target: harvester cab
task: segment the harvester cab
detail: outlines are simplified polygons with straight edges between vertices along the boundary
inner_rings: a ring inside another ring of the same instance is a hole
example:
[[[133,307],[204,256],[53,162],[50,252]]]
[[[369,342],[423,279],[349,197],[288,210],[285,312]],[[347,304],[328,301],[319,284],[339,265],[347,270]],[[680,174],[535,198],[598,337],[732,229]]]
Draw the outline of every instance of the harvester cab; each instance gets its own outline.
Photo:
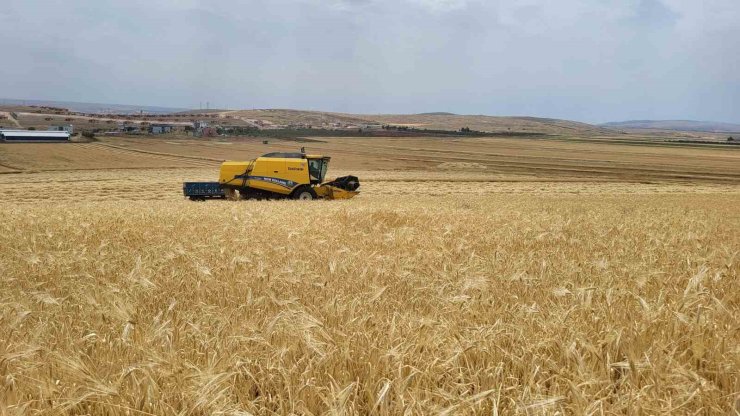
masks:
[[[247,199],[278,198],[309,199],[348,199],[358,195],[359,181],[356,176],[345,176],[325,183],[325,179],[331,157],[327,156],[306,154],[302,148],[300,153],[285,153],[279,152],[269,153],[249,161],[227,161],[222,163],[218,182],[188,182],[183,185],[184,194],[191,199],[199,200],[211,198]]]
[[[306,155],[306,159],[308,163],[309,178],[311,184],[321,184],[324,180],[326,173],[328,169],[328,164],[330,160],[330,157],[318,156],[313,155],[311,156]]]

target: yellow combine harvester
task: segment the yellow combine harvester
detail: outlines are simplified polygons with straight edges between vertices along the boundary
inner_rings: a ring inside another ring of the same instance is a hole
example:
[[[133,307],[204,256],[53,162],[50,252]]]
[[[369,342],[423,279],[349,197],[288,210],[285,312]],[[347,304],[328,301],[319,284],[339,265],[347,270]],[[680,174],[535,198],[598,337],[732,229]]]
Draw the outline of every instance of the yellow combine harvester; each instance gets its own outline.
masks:
[[[221,166],[218,182],[184,182],[183,187],[183,194],[192,200],[220,199],[258,199],[287,198],[309,200],[320,198],[327,199],[348,199],[358,195],[359,181],[356,176],[346,176],[324,183],[330,157],[319,155],[308,155],[304,153],[269,153],[250,161],[225,161]]]

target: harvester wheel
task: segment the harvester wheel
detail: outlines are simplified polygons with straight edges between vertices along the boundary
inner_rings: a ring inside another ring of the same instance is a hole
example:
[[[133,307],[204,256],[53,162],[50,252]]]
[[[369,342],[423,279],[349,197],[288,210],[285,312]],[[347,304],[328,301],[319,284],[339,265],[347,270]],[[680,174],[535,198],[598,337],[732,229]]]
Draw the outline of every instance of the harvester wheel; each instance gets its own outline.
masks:
[[[309,187],[302,187],[295,191],[293,195],[293,199],[300,200],[313,200],[317,198],[316,192],[311,188]]]

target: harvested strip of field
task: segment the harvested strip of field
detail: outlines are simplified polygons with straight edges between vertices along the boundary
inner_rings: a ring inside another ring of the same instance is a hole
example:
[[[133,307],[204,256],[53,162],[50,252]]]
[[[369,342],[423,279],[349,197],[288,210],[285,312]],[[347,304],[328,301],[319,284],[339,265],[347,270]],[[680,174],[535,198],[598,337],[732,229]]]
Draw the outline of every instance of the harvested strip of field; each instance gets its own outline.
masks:
[[[479,174],[412,171],[398,172],[330,171],[331,178],[355,173],[361,178],[360,199],[421,197],[436,196],[512,194],[562,194],[566,193],[585,194],[626,194],[709,193],[740,194],[740,185],[705,184],[699,185],[649,183],[638,184],[598,181],[586,181],[576,178],[553,181],[535,177],[504,175],[483,175]],[[0,175],[0,188],[5,200],[20,204],[35,204],[42,200],[63,201],[107,201],[158,200],[179,201],[183,199],[182,181],[216,181],[218,172],[213,166],[169,169],[126,169],[42,172],[11,175]]]
[[[383,139],[377,140],[343,139],[338,138],[310,146],[328,154],[339,154],[348,159],[363,156],[370,161],[373,153],[403,165],[412,165],[420,169],[452,163],[477,167],[468,170],[485,169],[501,173],[532,174],[549,177],[570,176],[624,180],[657,180],[740,181],[740,152],[735,149],[670,148],[658,146],[571,142],[561,140],[529,139],[459,139],[453,140],[435,139]]]
[[[198,161],[215,162],[219,163],[224,161],[224,159],[219,159],[200,156],[190,156],[178,154],[149,151],[128,147],[118,146],[111,144],[101,144],[103,143],[97,145],[113,149],[122,150],[130,152],[140,153],[159,156],[167,158],[184,159],[190,159]],[[170,144],[179,144],[181,143],[164,142]],[[212,163],[208,163],[207,165],[212,165]]]
[[[322,138],[321,142],[304,143],[290,140],[269,140],[265,145],[260,138],[234,138],[227,147],[221,141],[191,138],[178,140],[169,137],[165,140],[156,138],[103,138],[97,143],[73,144],[60,144],[0,145],[0,162],[9,166],[23,166],[25,170],[55,170],[68,169],[209,167],[215,168],[220,160],[247,160],[272,151],[297,151],[304,146],[309,153],[327,154],[333,157],[331,170],[377,172],[426,171],[433,175],[442,172],[450,175],[462,173],[491,177],[528,177],[556,181],[576,179],[594,181],[713,183],[734,184],[740,182],[740,150],[695,147],[679,148],[645,144],[585,143],[581,140],[550,139],[436,138]]]
[[[0,144],[0,163],[27,171],[43,171],[89,169],[146,168],[159,168],[193,166],[217,166],[218,163],[191,158],[143,153],[134,151],[127,151],[95,143],[15,143],[11,144]]]
[[[126,169],[43,172],[12,175],[0,175],[0,191],[4,196],[4,200],[18,204],[25,203],[33,204],[43,200],[62,201],[103,201],[118,200],[122,201],[139,200],[182,200],[182,182],[189,180],[215,180],[214,168],[192,168],[186,169],[178,168],[176,169]]]
[[[333,155],[333,169],[374,171],[379,170],[394,170],[459,171],[506,175],[533,176],[555,180],[563,178],[600,179],[624,181],[659,181],[717,183],[740,183],[740,149],[693,148],[671,147],[642,143],[638,145],[621,143],[591,143],[580,140],[553,139],[435,138],[322,138],[320,142],[303,143],[287,140],[269,140],[266,145],[258,137],[230,141],[233,145],[223,146],[217,141],[187,139],[175,144],[171,140],[165,141],[138,139],[106,139],[107,143],[147,152],[194,157],[206,157],[218,160],[246,160],[271,151],[287,151],[294,152],[305,146],[308,152]]]

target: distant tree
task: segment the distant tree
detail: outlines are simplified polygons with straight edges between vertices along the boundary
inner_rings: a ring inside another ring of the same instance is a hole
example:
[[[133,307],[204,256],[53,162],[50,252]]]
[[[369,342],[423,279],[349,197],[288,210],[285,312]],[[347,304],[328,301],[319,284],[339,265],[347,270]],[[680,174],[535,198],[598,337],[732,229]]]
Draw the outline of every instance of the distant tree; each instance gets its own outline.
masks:
[[[26,130],[33,131],[37,129],[34,127],[28,127],[28,129]]]
[[[727,138],[727,141],[730,142],[736,140],[731,136]]]

